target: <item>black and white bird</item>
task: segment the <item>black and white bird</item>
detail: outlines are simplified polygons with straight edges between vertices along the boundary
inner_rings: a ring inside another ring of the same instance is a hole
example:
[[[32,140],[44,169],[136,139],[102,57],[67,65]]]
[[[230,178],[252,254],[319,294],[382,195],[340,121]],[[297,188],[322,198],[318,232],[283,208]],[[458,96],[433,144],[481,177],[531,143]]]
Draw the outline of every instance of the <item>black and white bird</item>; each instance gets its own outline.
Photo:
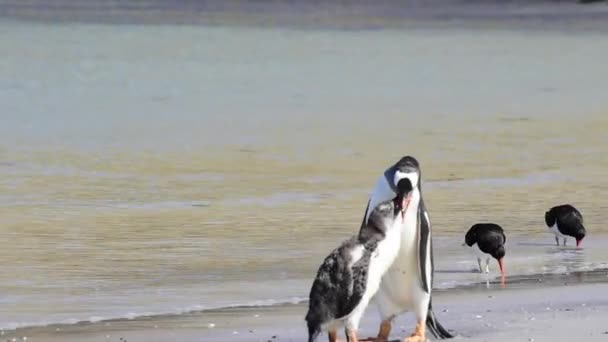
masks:
[[[426,341],[426,327],[436,338],[443,339],[453,337],[436,319],[432,309],[431,300],[431,294],[433,283],[433,255],[430,219],[423,200],[421,189],[421,172],[419,163],[413,156],[405,156],[395,165],[402,171],[413,186],[410,196],[410,202],[404,216],[404,220],[396,221],[400,227],[400,249],[395,261],[383,277],[379,290],[375,297],[381,317],[381,323],[378,336],[371,340],[380,341],[387,341],[391,331],[393,319],[398,315],[410,310],[414,312],[417,324],[414,333],[404,341],[409,342]],[[385,199],[387,187],[379,183],[370,202],[374,203],[376,197]]]
[[[413,186],[408,164],[400,161],[386,170],[381,177],[368,203],[359,234],[344,242],[327,256],[318,271],[310,292],[309,301],[309,309],[306,316],[310,342],[314,342],[321,332],[327,331],[331,342],[337,341],[337,329],[344,327],[348,342],[357,342],[357,332],[361,318],[369,303],[378,290],[382,277],[392,264],[399,251],[402,223],[416,206],[412,207],[413,195]]]
[[[503,229],[499,225],[492,223],[478,223],[473,225],[465,235],[465,244],[470,247],[475,248],[477,253],[477,260],[480,273],[483,273],[482,262],[485,258],[485,273],[489,273],[489,267],[490,257],[492,257],[498,261],[501,274],[504,280],[505,275],[504,262],[506,237]],[[476,248],[472,247],[476,244]]]
[[[567,237],[573,237],[576,241],[576,246],[579,247],[586,234],[586,230],[583,224],[583,216],[576,208],[569,204],[565,204],[563,205],[555,206],[545,213],[545,222],[550,231],[555,235],[555,240],[558,247],[559,245],[559,238],[563,238],[563,246],[566,246]]]

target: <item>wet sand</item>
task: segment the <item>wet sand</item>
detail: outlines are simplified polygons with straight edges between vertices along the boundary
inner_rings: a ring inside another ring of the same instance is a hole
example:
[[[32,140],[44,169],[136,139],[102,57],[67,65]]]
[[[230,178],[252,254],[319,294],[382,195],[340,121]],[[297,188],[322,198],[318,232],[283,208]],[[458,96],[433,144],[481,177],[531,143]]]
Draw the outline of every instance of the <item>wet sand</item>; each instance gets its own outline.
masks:
[[[507,278],[507,287],[503,288],[494,280],[468,287],[435,292],[434,307],[440,322],[456,335],[456,340],[477,341],[568,341],[582,338],[586,341],[605,341],[608,333],[608,270],[600,270],[560,275],[543,275]],[[14,338],[22,341],[24,336],[30,341],[64,342],[69,341],[214,341],[222,342],[257,341],[303,341],[306,335],[303,317],[307,308],[305,303],[268,308],[237,308],[203,312],[179,316],[164,316],[68,325],[58,325],[41,328],[27,328],[3,333],[2,338],[10,341]],[[391,338],[400,339],[410,333],[414,323],[412,314],[404,314],[394,322]],[[370,306],[362,322],[361,337],[375,334],[379,321],[374,307]]]

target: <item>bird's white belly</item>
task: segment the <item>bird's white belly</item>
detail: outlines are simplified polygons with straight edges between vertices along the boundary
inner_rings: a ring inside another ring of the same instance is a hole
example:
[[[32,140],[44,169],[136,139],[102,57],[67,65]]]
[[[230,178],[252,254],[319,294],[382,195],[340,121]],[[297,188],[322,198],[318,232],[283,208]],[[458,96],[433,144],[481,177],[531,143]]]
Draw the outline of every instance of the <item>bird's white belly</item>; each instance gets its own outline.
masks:
[[[482,251],[481,250],[477,244],[476,244],[471,247],[467,247],[471,250],[471,253],[477,258],[484,260],[490,257],[490,255],[485,253]]]
[[[417,219],[417,212],[407,213],[401,229],[401,246],[394,262],[383,277],[376,300],[380,310],[384,315],[401,313],[412,307],[413,303],[418,300],[419,295],[422,295],[418,266],[418,242]]]
[[[549,227],[549,230],[558,237],[565,238],[568,236],[563,235],[559,230],[557,226],[557,224],[556,222],[553,226]]]
[[[372,254],[368,274],[365,295],[370,294],[370,299],[378,290],[383,276],[394,263],[397,256],[400,250],[400,218],[396,218],[394,225],[390,230],[389,228],[384,239],[378,243],[378,247]]]
[[[393,264],[385,275],[382,284],[382,292],[390,298],[392,302],[400,303],[400,305],[405,306],[411,303],[410,293],[407,289],[412,286],[415,282],[419,281],[418,272],[417,254],[418,250],[416,244],[417,236],[416,232],[407,232],[402,241],[402,247]]]
[[[379,242],[377,248],[372,254],[369,265],[365,291],[358,305],[346,316],[340,319],[346,321],[347,326],[356,328],[359,321],[373,296],[378,292],[383,276],[394,262],[400,247],[400,240],[401,228],[397,222],[402,220],[396,219],[394,225],[387,230],[385,238]],[[352,262],[357,262],[354,258]]]

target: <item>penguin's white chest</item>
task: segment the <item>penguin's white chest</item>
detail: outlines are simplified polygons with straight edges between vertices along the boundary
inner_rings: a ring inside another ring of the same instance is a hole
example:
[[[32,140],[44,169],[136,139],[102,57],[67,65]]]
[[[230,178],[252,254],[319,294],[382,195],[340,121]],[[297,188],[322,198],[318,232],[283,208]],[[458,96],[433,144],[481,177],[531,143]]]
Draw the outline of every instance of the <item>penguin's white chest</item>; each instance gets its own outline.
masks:
[[[366,292],[372,295],[376,293],[380,285],[383,276],[395,261],[395,260],[400,250],[402,217],[398,215],[392,225],[387,231],[384,239],[378,243],[378,246],[371,256]]]
[[[418,278],[417,272],[418,262],[418,243],[417,220],[417,213],[407,214],[401,228],[401,246],[393,264],[390,270],[391,279],[396,283],[404,284],[404,281],[413,278]]]
[[[401,218],[399,215],[395,220],[387,229],[384,239],[379,242],[375,251],[373,251],[369,262],[368,273],[364,294],[359,303],[351,313],[346,318],[347,321],[358,321],[363,314],[366,308],[368,303],[379,290],[383,276],[394,262],[399,252],[400,246],[401,228],[400,224]],[[357,261],[363,254],[362,246],[354,251],[352,255],[353,263]],[[358,325],[358,323],[349,323],[351,324]]]
[[[420,287],[420,283],[418,255],[418,222],[417,202],[411,210],[406,211],[405,219],[401,221],[400,233],[401,243],[399,251],[393,263],[383,278],[380,291],[382,292],[380,296],[388,300],[391,304],[391,306],[395,305],[394,311],[400,311],[409,306],[419,298],[415,298],[419,292],[412,289]]]

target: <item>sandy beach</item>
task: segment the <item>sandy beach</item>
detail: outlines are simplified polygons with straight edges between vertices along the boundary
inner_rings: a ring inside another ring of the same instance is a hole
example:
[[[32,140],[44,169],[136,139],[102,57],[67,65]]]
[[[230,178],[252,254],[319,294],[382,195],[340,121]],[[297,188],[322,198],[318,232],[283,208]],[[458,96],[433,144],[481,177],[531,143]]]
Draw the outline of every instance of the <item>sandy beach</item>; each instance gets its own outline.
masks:
[[[456,334],[455,340],[470,341],[568,341],[581,338],[587,341],[605,341],[608,335],[608,270],[590,273],[548,277],[522,277],[510,280],[507,288],[501,288],[493,280],[488,287],[483,283],[473,288],[438,291],[434,298],[436,313],[443,325]],[[58,342],[63,341],[181,341],[187,342],[202,341],[234,342],[247,341],[305,341],[305,330],[302,318],[306,310],[305,305],[286,305],[269,310],[258,308],[238,308],[213,312],[196,313],[180,317],[153,317],[130,320],[50,326],[45,328],[19,329],[2,333],[2,337],[9,341],[18,340]],[[399,339],[407,335],[414,323],[410,314],[404,314],[395,321],[391,338]],[[374,308],[370,307],[362,323],[361,333],[363,337],[374,334],[378,321]],[[202,326],[202,322],[215,321],[213,328]]]
[[[598,270],[594,272],[548,276],[509,277],[506,288],[500,288],[495,279],[490,279],[488,284],[482,283],[469,287],[436,292],[434,296],[434,307],[440,322],[457,336],[454,340],[471,341],[568,341],[579,339],[586,341],[606,341],[608,330],[608,270]],[[239,342],[252,341],[301,341],[306,339],[303,317],[307,306],[299,304],[267,308],[239,308],[197,313],[184,316],[172,316],[146,317],[137,319],[20,329],[3,333],[2,338],[8,341],[20,340],[57,342],[62,341],[149,341],[153,342],[168,341],[192,342],[197,341]],[[396,319],[391,338],[397,340],[409,334],[414,322],[410,314],[405,314]],[[372,305],[363,320],[361,331],[362,337],[372,336],[376,332],[378,321],[375,309]]]

